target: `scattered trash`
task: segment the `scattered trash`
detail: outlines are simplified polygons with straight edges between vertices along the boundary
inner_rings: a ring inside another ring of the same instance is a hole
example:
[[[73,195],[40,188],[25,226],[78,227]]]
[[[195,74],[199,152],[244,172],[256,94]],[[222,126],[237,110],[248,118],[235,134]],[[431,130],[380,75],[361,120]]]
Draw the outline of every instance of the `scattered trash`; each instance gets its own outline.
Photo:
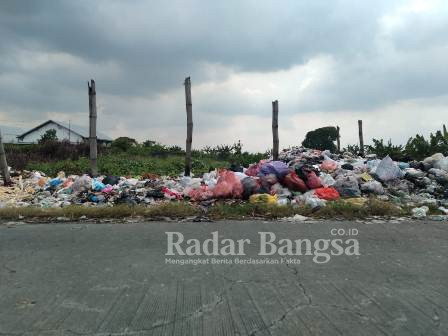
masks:
[[[425,218],[427,215],[427,211],[428,213],[429,209],[427,206],[421,206],[423,207],[413,208],[412,211],[412,217],[416,219],[418,219]]]
[[[364,204],[370,195],[374,195],[379,199],[403,206],[413,207],[412,213],[415,219],[427,217],[426,205],[437,208],[448,216],[448,158],[439,153],[427,158],[421,162],[395,162],[388,156],[380,160],[374,155],[368,155],[364,158],[349,153],[335,154],[325,151],[313,150],[300,147],[293,147],[280,153],[278,161],[262,160],[246,168],[234,164],[230,169],[212,170],[201,177],[187,176],[172,177],[160,176],[146,172],[139,177],[101,176],[93,178],[87,175],[78,176],[74,175],[67,176],[63,171],[55,177],[49,177],[41,172],[22,172],[13,177],[13,185],[8,187],[0,186],[0,207],[27,207],[56,208],[70,205],[95,206],[112,206],[116,204],[140,205],[149,205],[159,202],[179,201],[185,199],[207,205],[213,204],[216,199],[243,199],[255,204],[304,205],[317,209],[326,206],[327,202],[337,200],[341,198],[353,204]]]
[[[277,201],[278,199],[276,195],[264,194],[255,194],[251,196],[250,195],[249,202],[253,204],[277,204]]]
[[[285,217],[280,219],[280,221],[293,222],[302,222],[310,219],[309,218],[309,217],[304,216],[299,214],[297,214],[291,217]]]

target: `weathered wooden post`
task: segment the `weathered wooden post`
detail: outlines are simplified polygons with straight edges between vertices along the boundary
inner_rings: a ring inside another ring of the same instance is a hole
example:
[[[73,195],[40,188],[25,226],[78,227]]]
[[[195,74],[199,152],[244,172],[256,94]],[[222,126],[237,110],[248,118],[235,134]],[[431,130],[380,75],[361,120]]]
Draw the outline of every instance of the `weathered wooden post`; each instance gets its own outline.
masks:
[[[191,82],[190,77],[187,77],[184,84],[185,86],[186,109],[187,115],[187,132],[186,145],[185,168],[185,176],[190,176],[191,172],[191,154],[192,140],[193,126],[192,109],[191,86]]]
[[[358,120],[359,136],[360,156],[364,156],[364,148],[363,133],[362,124],[362,120]]]
[[[278,160],[279,152],[279,146],[278,125],[278,100],[276,100],[272,102],[272,124],[273,144],[273,160]]]
[[[337,148],[338,154],[341,150],[340,145],[340,128],[339,126],[335,127],[337,128]]]
[[[96,96],[95,81],[92,79],[89,86],[88,82],[89,106],[89,133],[90,155],[90,160],[91,172],[92,176],[98,176],[97,159],[97,146],[96,125],[97,117]]]
[[[0,132],[0,166],[3,177],[4,182],[4,186],[11,185],[11,181],[10,177],[9,168],[7,162],[6,156],[3,143],[1,131]]]

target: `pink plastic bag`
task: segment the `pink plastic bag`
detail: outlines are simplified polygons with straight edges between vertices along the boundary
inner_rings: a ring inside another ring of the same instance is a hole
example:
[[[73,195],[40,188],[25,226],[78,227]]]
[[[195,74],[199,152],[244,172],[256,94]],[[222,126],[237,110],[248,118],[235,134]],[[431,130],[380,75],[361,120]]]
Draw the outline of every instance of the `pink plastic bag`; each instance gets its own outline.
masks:
[[[209,190],[208,191],[208,187],[204,185],[199,188],[194,189],[189,192],[188,195],[192,201],[202,201],[210,199],[213,197],[213,191]]]
[[[243,186],[241,182],[235,174],[231,171],[223,170],[219,173],[219,177],[216,185],[213,191],[213,197],[218,198],[241,198],[243,191]]]
[[[264,164],[268,162],[268,160],[261,160],[258,164],[254,164],[250,165],[248,169],[245,172],[246,175],[249,176],[258,176],[260,169]]]
[[[321,163],[320,168],[321,170],[330,172],[336,170],[338,167],[338,165],[336,161],[330,160],[325,160]]]
[[[316,175],[314,171],[311,171],[307,173],[307,179],[306,183],[309,189],[316,189],[322,187],[322,185],[319,177]]]

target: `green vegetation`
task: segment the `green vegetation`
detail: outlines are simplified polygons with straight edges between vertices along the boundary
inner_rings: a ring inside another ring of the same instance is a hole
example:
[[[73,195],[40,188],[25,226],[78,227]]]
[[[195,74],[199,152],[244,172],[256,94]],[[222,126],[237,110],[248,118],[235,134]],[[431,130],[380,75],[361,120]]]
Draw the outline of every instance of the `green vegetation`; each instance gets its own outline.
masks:
[[[303,146],[309,148],[323,150],[329,150],[334,153],[337,149],[334,143],[337,139],[338,133],[336,127],[328,126],[329,127],[324,127],[316,129],[307,133],[305,139],[302,143]]]
[[[383,139],[372,139],[373,145],[365,145],[366,153],[371,154],[376,154],[379,158],[383,158],[388,155],[395,161],[411,161],[413,160],[420,161],[427,157],[437,153],[441,153],[446,156],[448,155],[448,133],[443,125],[443,131],[438,130],[434,134],[431,133],[428,140],[422,135],[418,134],[408,140],[405,146],[399,145],[393,145],[390,139],[386,145]],[[355,154],[359,153],[359,145],[349,145],[342,150]]]
[[[44,144],[50,142],[56,142],[58,141],[57,134],[56,136],[57,131],[54,129],[49,129],[44,133],[38,141],[39,144]]]
[[[136,176],[145,173],[151,173],[161,175],[177,175],[184,170],[184,151],[178,146],[165,146],[154,141],[148,140],[139,145],[133,138],[122,137],[113,141],[110,147],[98,146],[98,166],[101,174]],[[38,144],[24,145],[5,145],[9,164],[16,169],[37,170],[52,176],[63,170],[67,174],[83,174],[89,172],[89,143],[74,144],[48,140]],[[268,153],[255,153],[243,152],[241,142],[230,145],[221,145],[213,147],[208,146],[203,149],[192,151],[192,170],[194,174],[199,175],[212,169],[219,168],[227,168],[233,165],[240,165],[247,166],[266,157]]]
[[[22,218],[44,220],[58,219],[62,217],[72,220],[77,220],[84,216],[90,219],[119,218],[128,218],[137,217],[152,220],[159,220],[165,218],[183,219],[203,215],[213,220],[228,219],[240,220],[257,218],[276,219],[293,216],[298,214],[313,218],[328,219],[365,219],[371,216],[377,216],[388,217],[410,215],[410,209],[403,209],[389,202],[382,201],[372,198],[364,204],[354,204],[345,200],[340,200],[327,203],[327,206],[316,211],[306,206],[283,206],[259,204],[251,204],[243,201],[219,202],[209,208],[205,211],[197,205],[186,202],[166,202],[147,207],[141,206],[135,206],[119,205],[111,207],[87,207],[74,205],[62,208],[51,208],[47,209],[31,207],[13,208],[0,208],[0,219],[17,219]]]

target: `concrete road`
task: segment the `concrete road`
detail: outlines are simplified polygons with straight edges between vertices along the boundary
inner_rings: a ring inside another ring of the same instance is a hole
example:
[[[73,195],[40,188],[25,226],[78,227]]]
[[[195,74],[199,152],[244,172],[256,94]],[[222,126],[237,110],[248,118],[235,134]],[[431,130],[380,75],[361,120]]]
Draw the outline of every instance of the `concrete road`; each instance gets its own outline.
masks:
[[[310,223],[293,223],[256,221],[242,222],[223,221],[214,223],[158,222],[123,224],[86,224],[80,223],[0,225],[0,335],[214,335],[448,335],[448,223],[426,222],[385,222],[371,223],[330,221]],[[201,242],[211,237],[211,232],[218,231],[221,239],[249,239],[251,244],[245,244],[245,255],[225,257],[190,256],[167,256],[167,232],[182,232],[185,239],[197,239]],[[257,255],[262,243],[258,232],[272,232],[277,235],[276,246],[280,246],[279,239],[304,240],[308,239],[312,245],[309,251],[294,247],[291,252],[303,255],[289,257]],[[359,255],[344,251],[342,255],[331,255],[328,262],[319,264],[312,260],[320,253],[320,261],[325,260],[325,245],[320,240],[355,239],[359,242]],[[172,264],[167,258],[189,262],[200,260],[209,264],[187,265]],[[212,257],[224,264],[212,264]],[[337,228],[342,236],[331,235]]]

